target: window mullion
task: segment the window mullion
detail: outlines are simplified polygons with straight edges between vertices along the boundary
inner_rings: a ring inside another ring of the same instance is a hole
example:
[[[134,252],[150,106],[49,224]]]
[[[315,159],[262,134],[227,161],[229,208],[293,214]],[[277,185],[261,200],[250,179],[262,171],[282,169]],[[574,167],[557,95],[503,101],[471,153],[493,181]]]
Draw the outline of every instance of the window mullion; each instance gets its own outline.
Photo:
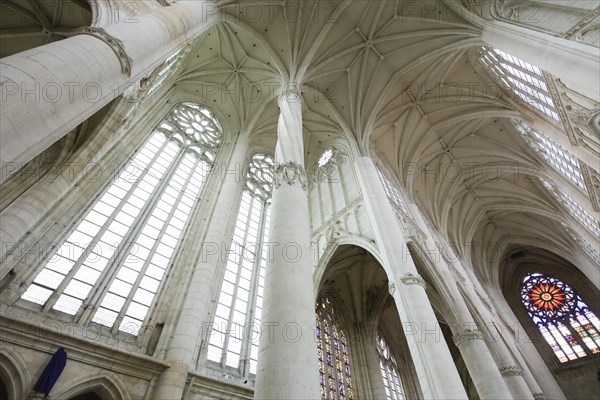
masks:
[[[130,255],[131,248],[143,228],[146,224],[160,197],[159,194],[163,192],[166,186],[170,180],[177,166],[181,160],[182,154],[180,149],[178,153],[173,159],[158,184],[149,195],[149,199],[144,205],[139,216],[135,219],[134,226],[123,239],[116,252],[110,268],[104,275],[98,279],[102,283],[98,286],[94,295],[89,301],[91,312],[82,315],[82,319],[81,324],[88,324],[95,314],[107,293],[109,288],[125,262]],[[163,152],[171,140],[167,138],[163,146],[152,161],[148,164],[149,168],[145,171],[144,176],[148,173],[152,165]],[[133,194],[134,188],[131,191]]]
[[[165,232],[169,225],[170,220],[177,209],[174,206],[169,213],[151,249],[149,254],[140,270],[136,279],[133,283],[129,294],[118,315],[112,328],[112,332],[116,333],[122,321],[124,316],[127,311],[135,293],[149,266],[152,256],[156,252],[156,248],[160,245],[162,236]],[[152,215],[160,200],[162,195],[176,172],[180,166],[182,160],[186,153],[186,149],[182,147],[172,167],[168,173],[168,176],[160,186],[158,191],[155,191],[154,202],[149,206],[148,211],[144,216],[143,222],[140,223],[136,230],[135,234],[131,239],[132,244],[136,241],[145,226]],[[177,204],[185,193],[185,189],[190,181],[195,170],[196,164],[191,170],[176,200],[175,204]],[[127,255],[120,261],[124,262],[129,255],[127,251]],[[105,290],[108,290],[109,284]]]
[[[112,222],[114,221],[116,216],[148,173],[147,168],[137,179],[124,197],[114,209],[109,217],[92,240],[95,246],[88,245],[83,253],[75,263],[67,275],[63,279],[60,285],[53,292],[41,311],[46,312],[54,305],[74,276],[96,247]],[[109,260],[107,267],[99,276],[96,282],[103,280],[115,261],[119,256],[119,245]],[[147,165],[151,165],[160,155],[169,141],[165,141]],[[110,189],[114,183],[113,181],[103,192],[94,203],[94,207],[98,202]],[[85,299],[75,316],[76,321],[86,306],[86,301]],[[95,288],[91,292],[87,297],[87,300],[94,296]],[[127,238],[127,234],[121,240],[121,244]],[[129,164],[122,169],[125,171]]]
[[[234,289],[232,295],[232,305],[229,311],[227,329],[225,332],[225,338],[223,348],[223,356],[224,367],[226,364],[229,348],[229,342],[231,339],[230,331],[234,328],[233,317],[237,307],[239,287],[243,265],[244,255],[246,254],[247,240],[249,228],[251,221],[252,211],[255,199],[251,196],[248,213],[245,226],[244,235],[240,244],[240,252],[237,265],[238,269],[234,285]],[[241,351],[240,353],[240,361],[241,359]],[[234,339],[239,341],[239,338]],[[244,193],[245,189],[241,192]]]
[[[266,203],[263,203],[261,210],[261,214],[258,227],[254,258],[253,263],[253,269],[251,278],[249,299],[247,306],[245,322],[245,327],[252,326],[254,319],[258,285],[261,265],[262,251],[266,214]],[[244,376],[248,376],[249,374],[250,351],[251,347],[250,342],[250,338],[247,340],[243,340],[240,352],[240,362],[244,362],[244,367],[242,372]],[[263,202],[262,198],[258,198],[254,195],[253,202]]]

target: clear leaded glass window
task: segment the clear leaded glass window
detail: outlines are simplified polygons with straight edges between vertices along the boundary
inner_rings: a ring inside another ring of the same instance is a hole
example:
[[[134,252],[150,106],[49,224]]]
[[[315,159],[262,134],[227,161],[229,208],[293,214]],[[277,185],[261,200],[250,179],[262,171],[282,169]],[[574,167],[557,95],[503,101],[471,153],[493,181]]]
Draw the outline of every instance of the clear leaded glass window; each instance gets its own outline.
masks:
[[[236,369],[243,376],[256,373],[258,346],[262,308],[267,248],[263,245],[268,238],[270,215],[270,202],[273,185],[274,161],[272,156],[264,154],[257,154],[250,160],[246,176],[245,184],[234,230],[233,237],[214,320],[213,329],[210,335],[207,356],[208,360],[220,363],[224,367]]]
[[[580,168],[578,159],[573,155],[540,132],[525,123],[521,121],[514,121],[520,133],[530,140],[526,140],[534,150],[540,150],[543,156],[551,166],[568,178],[579,187],[586,190],[584,178]]]
[[[397,400],[404,399],[404,396],[397,365],[395,358],[391,353],[385,340],[381,334],[377,334],[377,345],[378,357],[382,376],[386,393],[386,398],[389,400]]]
[[[328,164],[331,159],[333,155],[333,150],[334,149],[330,148],[326,150],[325,150],[319,159],[317,163],[319,167],[323,167]]]
[[[600,236],[600,222],[597,220],[577,202],[563,190],[545,180],[540,178],[540,180],[549,191],[563,204],[564,204],[571,214],[584,226],[590,231],[597,236]]]
[[[528,63],[500,50],[489,47],[482,47],[480,53],[480,57],[482,61],[500,80],[505,85],[513,91],[520,99],[536,108],[556,121],[561,121],[548,88],[542,71],[538,68]]]
[[[158,292],[190,214],[197,201],[222,139],[221,128],[208,109],[192,103],[182,103],[174,108],[157,127],[146,142],[121,171],[119,175],[98,198],[87,213],[33,280],[21,298],[42,305],[44,311],[52,309],[80,317],[85,309],[92,309],[91,321],[132,334],[138,334]]]
[[[174,70],[180,59],[180,57],[184,52],[183,48],[166,59],[164,63],[159,67],[160,69],[156,75],[153,82],[148,90],[148,94],[150,94],[156,90],[165,80],[170,74],[170,72]]]
[[[321,396],[322,399],[336,400],[353,400],[353,385],[350,367],[349,344],[344,332],[339,325],[335,317],[333,305],[328,297],[321,297],[316,304],[316,336],[318,351],[318,358],[320,378]]]
[[[380,179],[383,185],[388,198],[392,204],[401,210],[408,215],[408,213],[401,195],[399,190],[392,182],[390,177],[386,173],[382,171],[382,168],[379,164],[376,168]]]
[[[539,273],[529,273],[524,277],[521,289],[521,300],[532,320],[561,363],[579,359],[594,354],[600,354],[600,321],[583,300],[570,286],[556,278]]]

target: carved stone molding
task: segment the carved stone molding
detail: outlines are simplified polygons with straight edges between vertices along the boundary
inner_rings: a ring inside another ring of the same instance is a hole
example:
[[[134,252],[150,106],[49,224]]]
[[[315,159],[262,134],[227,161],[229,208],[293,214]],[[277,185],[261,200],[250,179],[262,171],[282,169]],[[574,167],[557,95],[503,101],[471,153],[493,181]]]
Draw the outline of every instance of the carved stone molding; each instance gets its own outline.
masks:
[[[163,6],[168,6],[171,4],[167,1],[169,0],[157,0],[157,2]]]
[[[498,369],[503,377],[518,376],[523,376],[523,372],[518,366],[514,365],[509,365],[511,366],[505,366]]]
[[[396,290],[396,284],[393,282],[388,282],[388,290],[390,294],[391,295],[393,296]]]
[[[547,400],[547,397],[541,392],[536,392],[538,393],[533,393],[533,396],[534,400]]]
[[[401,282],[406,285],[410,285],[414,284],[422,286],[424,288],[426,288],[426,283],[420,275],[415,275],[411,273],[408,273],[401,278],[400,277]]]
[[[279,99],[279,105],[284,100],[291,103],[300,102],[301,100],[301,91],[300,84],[295,82],[288,82],[282,86]]]
[[[101,40],[111,47],[111,48],[118,58],[121,65],[122,73],[130,77],[131,75],[131,71],[132,59],[127,54],[122,41],[112,36],[102,28],[96,27],[80,27],[73,31],[72,36],[83,34],[93,36]]]
[[[295,183],[299,183],[302,189],[305,191],[307,190],[307,181],[306,174],[304,168],[299,164],[294,162],[290,162],[285,164],[275,164],[274,171],[274,187],[278,188],[284,183],[290,185],[294,185]]]
[[[556,110],[559,115],[564,127],[570,142],[572,146],[578,146],[579,144],[574,130],[566,111],[565,106],[560,95],[553,77],[549,73],[544,72],[543,74],[553,101],[555,105]]]
[[[483,333],[478,330],[465,329],[462,333],[455,335],[454,335],[453,339],[457,347],[459,347],[463,344],[470,341],[479,340],[484,340],[484,338]]]
[[[579,164],[588,192],[594,211],[600,212],[600,177],[595,171],[580,160]]]

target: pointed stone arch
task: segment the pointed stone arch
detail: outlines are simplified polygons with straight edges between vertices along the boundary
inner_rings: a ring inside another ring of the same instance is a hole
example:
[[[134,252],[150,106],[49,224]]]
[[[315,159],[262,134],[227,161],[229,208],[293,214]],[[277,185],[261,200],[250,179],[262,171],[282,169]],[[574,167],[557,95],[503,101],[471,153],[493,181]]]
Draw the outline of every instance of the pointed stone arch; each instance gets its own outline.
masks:
[[[31,378],[23,360],[19,354],[11,347],[8,346],[4,347],[0,347],[0,378],[4,383],[6,390],[7,399],[22,399],[26,397],[31,380]]]
[[[79,395],[90,393],[94,393],[103,400],[130,400],[131,398],[127,390],[117,375],[109,372],[104,372],[93,378],[83,377],[70,382],[54,391],[52,397],[58,399],[70,399]]]

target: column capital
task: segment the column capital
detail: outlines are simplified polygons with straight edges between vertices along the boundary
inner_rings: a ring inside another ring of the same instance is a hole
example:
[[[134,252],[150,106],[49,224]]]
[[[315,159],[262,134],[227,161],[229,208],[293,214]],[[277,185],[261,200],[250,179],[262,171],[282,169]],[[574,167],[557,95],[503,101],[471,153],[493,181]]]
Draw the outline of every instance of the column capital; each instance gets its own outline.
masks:
[[[483,333],[476,329],[475,330],[467,329],[462,332],[456,335],[454,335],[453,339],[457,347],[459,347],[466,342],[470,341],[479,340],[484,340]]]
[[[400,278],[401,282],[405,285],[412,285],[414,284],[422,286],[424,288],[426,288],[426,283],[422,277],[418,274],[407,273],[404,276]]]
[[[300,102],[302,97],[301,91],[300,84],[296,82],[288,82],[282,86],[278,102],[280,106],[283,100],[284,101],[292,103]]]
[[[388,282],[388,290],[391,296],[393,296],[396,290],[396,286],[395,282]]]
[[[523,372],[518,366],[514,365],[510,365],[508,366],[500,367],[499,369],[500,373],[503,377],[518,376],[523,376]]]
[[[299,164],[295,162],[289,162],[284,164],[276,163],[274,167],[274,188],[279,188],[283,183],[287,183],[289,185],[294,185],[296,182],[300,184],[301,188],[305,191],[307,190],[307,182],[306,173],[304,167]]]
[[[120,62],[122,73],[130,77],[132,68],[132,59],[127,54],[123,42],[109,34],[107,31],[102,28],[96,27],[80,27],[73,31],[72,35],[78,35],[83,34],[93,36],[99,39],[108,45],[114,52]]]

